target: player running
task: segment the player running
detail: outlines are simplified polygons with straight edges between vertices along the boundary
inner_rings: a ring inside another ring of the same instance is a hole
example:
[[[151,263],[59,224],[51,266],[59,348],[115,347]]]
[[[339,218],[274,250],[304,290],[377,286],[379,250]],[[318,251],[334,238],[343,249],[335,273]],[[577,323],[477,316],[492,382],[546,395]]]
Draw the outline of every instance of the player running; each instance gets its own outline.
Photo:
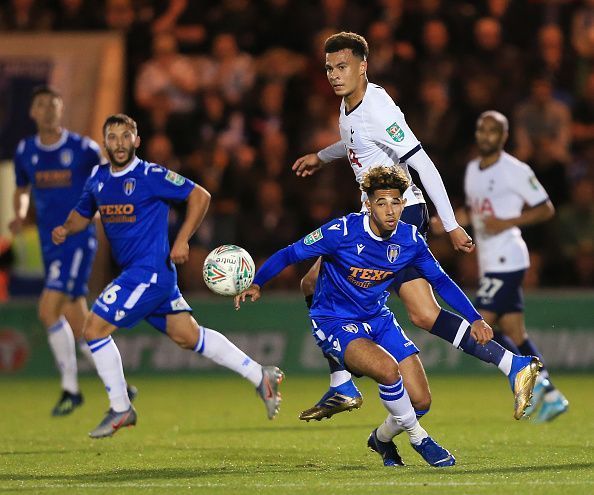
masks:
[[[439,172],[407,124],[401,111],[382,87],[368,82],[366,73],[369,51],[366,39],[356,33],[342,32],[328,38],[325,43],[327,77],[336,94],[342,97],[339,121],[341,140],[315,154],[309,154],[297,159],[292,168],[298,176],[310,176],[335,159],[347,157],[359,183],[364,173],[372,166],[398,164],[410,180],[408,165],[417,171],[424,187],[434,204],[455,249],[470,253],[474,248],[472,240],[456,220]],[[463,322],[459,316],[440,307],[435,299],[430,286],[414,266],[398,273],[392,285],[406,307],[410,320],[415,326],[424,329],[458,347],[454,339]],[[331,416],[342,411],[360,407],[362,396],[351,379],[351,375],[332,359],[328,359],[331,372],[330,389],[314,406],[302,412],[299,418],[307,421]],[[426,236],[429,222],[427,207],[421,191],[412,182],[403,195],[407,202],[402,214],[402,221],[415,225],[422,236]],[[301,282],[301,286],[309,306],[315,289],[320,263],[319,259]],[[466,352],[484,361],[483,355],[474,348],[462,349]]]
[[[52,239],[57,245],[87,228],[95,213],[99,211],[114,257],[122,270],[121,274],[106,287],[95,302],[85,323],[84,332],[98,372],[108,392],[110,408],[106,416],[89,434],[93,439],[111,436],[122,427],[136,425],[137,414],[128,397],[120,354],[111,334],[118,328],[132,327],[144,319],[183,348],[192,350],[236,372],[252,382],[265,404],[269,420],[278,414],[281,399],[278,389],[284,373],[274,366],[263,367],[251,359],[219,332],[199,325],[191,314],[191,309],[178,289],[175,264],[185,263],[189,257],[188,241],[204,219],[210,200],[210,194],[202,187],[164,167],[138,159],[135,154],[140,142],[135,121],[126,115],[118,114],[108,117],[103,126],[104,144],[110,163],[94,169],[75,208],[71,211],[65,223],[52,231]],[[168,237],[169,202],[187,201],[187,211],[184,221],[171,248]]]
[[[389,287],[403,270],[413,266],[429,281],[444,300],[465,316],[455,336],[456,345],[476,348],[484,359],[496,365],[507,375],[516,395],[516,410],[522,410],[529,399],[540,365],[538,358],[517,356],[491,340],[492,332],[462,291],[446,274],[435,259],[416,227],[399,221],[407,200],[402,196],[411,183],[402,170],[396,167],[379,166],[370,169],[361,178],[361,188],[366,195],[367,212],[357,213],[333,220],[295,243],[273,254],[258,271],[251,287],[235,298],[236,308],[249,296],[254,301],[259,299],[262,286],[290,264],[319,256],[323,258],[310,312],[312,331],[318,345],[328,357],[358,376],[368,376],[378,383],[380,399],[389,413],[386,421],[370,434],[368,446],[381,455],[386,466],[403,465],[392,439],[403,430],[408,433],[412,446],[430,465],[438,467],[450,466],[455,463],[454,457],[434,441],[420,425],[417,418],[427,412],[430,400],[426,379],[416,346],[406,336],[386,304]],[[416,403],[414,408],[409,396],[429,396],[422,411]]]
[[[491,325],[496,325],[513,344],[510,348],[518,354],[538,356],[542,360],[542,356],[528,335],[525,327],[522,282],[529,263],[528,249],[522,237],[520,227],[539,223],[550,219],[554,214],[554,208],[547,194],[529,166],[503,151],[508,135],[508,119],[497,111],[488,111],[481,114],[477,120],[476,139],[480,157],[473,160],[467,165],[464,183],[467,205],[470,211],[478,251],[479,269],[481,277],[475,304],[485,321]],[[533,403],[526,411],[526,415],[532,415],[540,406],[536,422],[549,421],[568,410],[568,400],[552,385],[547,368],[543,368],[535,386]]]
[[[45,273],[45,286],[40,297],[38,310],[40,319],[47,331],[49,345],[61,376],[62,394],[52,411],[53,416],[67,415],[84,402],[79,389],[76,353],[76,340],[81,350],[92,363],[89,349],[82,336],[83,323],[88,313],[86,295],[88,291],[87,284],[96,251],[95,225],[91,222],[83,230],[59,247],[51,243],[51,231],[54,226],[63,222],[81,194],[85,183],[93,168],[103,161],[98,145],[89,138],[80,136],[63,128],[62,121],[64,107],[62,98],[56,90],[43,85],[34,90],[31,101],[30,114],[36,125],[38,133],[21,141],[17,148],[14,159],[16,187],[13,198],[14,219],[8,225],[13,234],[20,233],[28,208],[30,198],[33,194]],[[137,392],[135,387],[130,387],[130,394],[133,398]]]

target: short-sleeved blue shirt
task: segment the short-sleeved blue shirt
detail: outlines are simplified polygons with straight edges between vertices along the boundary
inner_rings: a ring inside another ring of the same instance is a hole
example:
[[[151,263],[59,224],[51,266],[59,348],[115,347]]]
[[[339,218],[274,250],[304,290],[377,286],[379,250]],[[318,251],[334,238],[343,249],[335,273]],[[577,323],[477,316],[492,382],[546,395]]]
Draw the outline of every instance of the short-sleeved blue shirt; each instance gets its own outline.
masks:
[[[32,194],[36,207],[37,221],[43,252],[54,249],[51,239],[51,232],[53,228],[64,223],[69,213],[75,206],[83,190],[85,183],[94,167],[102,162],[99,146],[89,138],[64,130],[58,142],[50,146],[42,145],[37,135],[23,140],[18,145],[14,159],[16,183],[19,188],[31,185]],[[84,233],[80,233],[79,237],[94,235],[94,227],[92,223]]]
[[[194,183],[182,176],[159,165],[135,158],[127,167],[120,171],[114,173],[108,165],[98,166],[92,173],[86,184],[82,195],[75,209],[82,217],[91,218],[98,210],[114,256],[121,269],[140,268],[154,272],[175,275],[175,268],[169,257],[170,249],[168,235],[168,225],[169,203],[173,201],[185,201],[195,187]]]

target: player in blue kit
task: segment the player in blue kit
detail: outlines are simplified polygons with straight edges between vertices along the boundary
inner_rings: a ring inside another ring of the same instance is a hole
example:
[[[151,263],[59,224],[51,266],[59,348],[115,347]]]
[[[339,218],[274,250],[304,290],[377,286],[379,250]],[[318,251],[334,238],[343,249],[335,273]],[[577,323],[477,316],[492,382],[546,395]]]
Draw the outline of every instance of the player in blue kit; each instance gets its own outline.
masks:
[[[92,361],[88,347],[82,336],[83,323],[88,312],[86,298],[87,284],[96,250],[95,225],[91,223],[61,246],[54,245],[51,241],[51,230],[57,225],[63,223],[70,211],[75,205],[93,168],[103,161],[98,145],[92,140],[62,128],[63,102],[61,97],[53,88],[39,87],[33,92],[30,114],[37,127],[38,133],[20,142],[14,158],[16,185],[13,201],[14,217],[9,226],[12,232],[16,234],[21,230],[31,195],[33,196],[45,270],[45,286],[39,301],[39,316],[48,333],[48,341],[61,375],[62,395],[51,413],[55,416],[67,415],[84,402],[78,383],[75,339],[79,341],[80,350]]]
[[[191,314],[191,309],[178,289],[175,265],[189,261],[188,241],[203,220],[210,201],[210,193],[187,179],[161,166],[141,160],[135,154],[140,142],[135,121],[126,115],[118,114],[108,117],[103,126],[104,144],[110,163],[94,169],[75,208],[71,211],[65,223],[52,231],[53,242],[62,244],[68,237],[86,229],[95,213],[99,211],[114,257],[123,272],[105,288],[94,304],[84,326],[84,335],[92,352],[98,373],[105,385],[110,401],[110,409],[105,417],[89,435],[93,438],[109,437],[122,427],[136,425],[137,414],[128,397],[120,354],[111,334],[118,328],[132,327],[144,319],[183,348],[190,349],[240,374],[253,383],[266,406],[268,419],[275,418],[281,401],[278,387],[284,375],[277,367],[263,366],[254,361],[218,332],[199,325]],[[169,202],[187,201],[187,211],[185,219],[171,248],[168,237]]]
[[[386,303],[389,294],[388,290],[400,271],[412,265],[419,270],[444,300],[465,317],[455,336],[456,345],[482,354],[484,359],[498,366],[508,377],[516,398],[516,410],[523,411],[529,400],[540,366],[539,358],[517,356],[491,340],[493,333],[462,291],[444,272],[429,250],[425,241],[414,226],[398,221],[406,203],[403,194],[409,186],[409,180],[399,168],[381,166],[372,168],[362,177],[361,188],[366,194],[367,213],[355,213],[332,221],[295,243],[273,254],[259,270],[252,286],[235,298],[236,309],[248,296],[254,301],[260,297],[261,287],[290,264],[319,256],[323,258],[311,308],[312,332],[319,347],[329,356],[352,373],[370,377],[378,383],[380,397],[389,414],[385,422],[370,434],[368,446],[382,456],[385,465],[403,464],[392,440],[402,429],[408,433],[413,447],[431,466],[449,466],[455,463],[453,456],[434,442],[419,424],[417,417],[426,413],[430,403],[428,388],[416,346],[406,337]]]

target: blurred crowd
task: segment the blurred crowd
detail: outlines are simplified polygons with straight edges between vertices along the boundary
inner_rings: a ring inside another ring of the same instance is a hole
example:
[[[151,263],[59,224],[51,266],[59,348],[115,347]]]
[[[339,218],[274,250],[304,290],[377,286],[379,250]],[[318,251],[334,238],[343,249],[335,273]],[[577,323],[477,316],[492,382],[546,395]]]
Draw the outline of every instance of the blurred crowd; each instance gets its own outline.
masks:
[[[211,211],[193,242],[193,261],[179,271],[184,290],[201,289],[201,261],[209,250],[223,243],[237,243],[252,253],[257,265],[267,256],[334,217],[360,208],[358,189],[348,162],[337,162],[312,178],[295,178],[290,168],[296,158],[338,141],[338,99],[332,92],[324,71],[323,41],[336,31],[349,30],[365,35],[370,45],[368,79],[386,88],[404,112],[409,124],[440,170],[454,207],[464,207],[463,178],[466,163],[475,155],[474,129],[477,116],[486,109],[498,109],[510,118],[510,138],[506,149],[532,167],[558,209],[554,220],[524,231],[533,262],[526,285],[594,287],[594,0],[475,0],[153,0],[5,0],[0,11],[0,31],[66,31],[113,30],[123,33],[127,46],[126,111],[137,120],[143,142],[139,156],[172,168],[205,186],[213,195]],[[432,236],[431,245],[443,265],[463,286],[474,287],[477,280],[476,258],[454,253],[446,237]],[[297,267],[276,280],[276,287],[297,289],[300,272]],[[178,208],[172,212],[172,231],[184,214]]]

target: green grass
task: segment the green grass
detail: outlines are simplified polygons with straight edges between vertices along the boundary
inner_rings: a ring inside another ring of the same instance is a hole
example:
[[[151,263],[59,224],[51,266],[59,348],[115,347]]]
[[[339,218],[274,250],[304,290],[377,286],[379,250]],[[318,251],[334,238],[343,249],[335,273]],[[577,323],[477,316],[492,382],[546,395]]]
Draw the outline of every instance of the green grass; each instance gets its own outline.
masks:
[[[594,494],[594,376],[561,375],[555,381],[571,401],[570,412],[550,424],[538,425],[512,419],[512,394],[501,376],[491,375],[474,379],[456,376],[430,376],[433,395],[432,412],[422,421],[425,428],[457,457],[457,466],[447,469],[429,468],[401,436],[397,441],[407,468],[384,468],[378,456],[366,449],[367,434],[386,417],[371,380],[359,381],[366,400],[361,410],[336,416],[331,420],[306,424],[297,420],[298,411],[312,404],[326,388],[326,378],[288,377],[283,386],[284,401],[279,419],[267,421],[264,408],[247,382],[235,377],[130,377],[141,391],[136,404],[139,415],[139,426],[119,432],[112,438],[93,442],[86,435],[102,418],[108,401],[97,379],[85,378],[82,383],[87,403],[68,418],[49,418],[49,412],[58,394],[56,379],[34,380],[3,378],[0,384],[0,493],[83,494],[174,494],[183,493],[283,495],[288,494],[506,494],[515,493],[570,494]]]

